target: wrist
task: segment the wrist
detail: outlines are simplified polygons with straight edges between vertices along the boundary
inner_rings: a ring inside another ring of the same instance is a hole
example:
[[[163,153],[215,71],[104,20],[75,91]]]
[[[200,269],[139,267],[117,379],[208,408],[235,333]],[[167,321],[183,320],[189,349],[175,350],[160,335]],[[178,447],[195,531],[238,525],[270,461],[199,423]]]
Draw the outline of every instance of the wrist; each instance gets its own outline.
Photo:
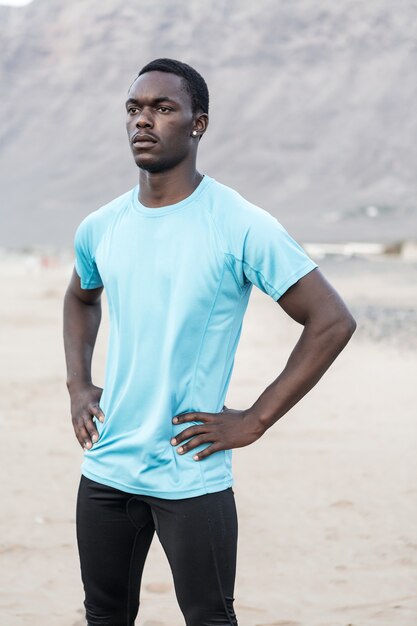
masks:
[[[258,439],[264,434],[268,427],[265,422],[256,410],[252,407],[246,411],[244,419],[249,426],[250,430],[255,434]]]
[[[252,405],[248,411],[248,414],[260,432],[264,433],[268,429],[282,417],[290,407],[284,408],[281,403],[279,406],[274,402],[272,397],[268,397],[267,392],[264,392],[256,402]]]
[[[87,388],[92,386],[92,383],[91,379],[81,379],[77,377],[72,377],[67,379],[66,383],[67,389],[70,395],[81,391]]]

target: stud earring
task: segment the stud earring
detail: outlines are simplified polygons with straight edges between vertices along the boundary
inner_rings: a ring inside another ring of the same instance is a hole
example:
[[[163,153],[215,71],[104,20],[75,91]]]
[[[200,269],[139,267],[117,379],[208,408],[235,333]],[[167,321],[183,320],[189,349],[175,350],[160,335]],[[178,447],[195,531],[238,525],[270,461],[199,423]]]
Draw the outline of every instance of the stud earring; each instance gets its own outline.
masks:
[[[197,132],[198,131],[194,130],[193,129],[192,134],[194,137],[197,136]]]

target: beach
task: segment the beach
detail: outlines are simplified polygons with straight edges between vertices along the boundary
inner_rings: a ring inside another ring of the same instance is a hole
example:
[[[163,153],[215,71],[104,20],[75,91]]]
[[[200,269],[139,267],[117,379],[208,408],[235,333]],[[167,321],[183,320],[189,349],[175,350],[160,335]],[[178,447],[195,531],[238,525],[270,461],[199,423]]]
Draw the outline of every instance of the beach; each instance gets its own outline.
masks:
[[[317,386],[253,445],[233,451],[234,487],[239,522],[238,559],[235,592],[235,610],[241,626],[417,626],[417,427],[417,263],[387,256],[375,258],[327,258],[318,261],[321,269],[349,305],[359,325],[352,340]],[[62,300],[71,272],[71,260],[5,253],[0,258],[1,424],[1,472],[0,623],[5,626],[85,626],[83,600],[75,533],[75,504],[83,453],[73,433],[66,388],[62,332]],[[254,287],[244,322],[226,405],[231,408],[248,408],[281,371],[302,328],[285,315],[277,303]],[[182,626],[184,622],[175,597],[171,571],[156,534],[145,566],[137,626]],[[94,361],[94,382],[103,383],[106,344],[107,315],[105,308]]]

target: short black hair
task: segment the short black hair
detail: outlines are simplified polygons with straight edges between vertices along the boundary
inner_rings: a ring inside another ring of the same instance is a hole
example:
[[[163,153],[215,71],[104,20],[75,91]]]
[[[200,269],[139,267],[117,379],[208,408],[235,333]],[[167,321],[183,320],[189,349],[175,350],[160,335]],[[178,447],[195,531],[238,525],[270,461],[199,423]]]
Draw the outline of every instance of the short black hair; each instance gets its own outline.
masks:
[[[201,75],[193,68],[187,64],[177,60],[168,58],[160,58],[152,61],[147,64],[141,69],[136,78],[148,72],[157,71],[175,74],[183,79],[183,84],[190,96],[192,105],[192,109],[194,113],[200,110],[205,113],[208,113],[209,103],[209,94],[207,84]]]

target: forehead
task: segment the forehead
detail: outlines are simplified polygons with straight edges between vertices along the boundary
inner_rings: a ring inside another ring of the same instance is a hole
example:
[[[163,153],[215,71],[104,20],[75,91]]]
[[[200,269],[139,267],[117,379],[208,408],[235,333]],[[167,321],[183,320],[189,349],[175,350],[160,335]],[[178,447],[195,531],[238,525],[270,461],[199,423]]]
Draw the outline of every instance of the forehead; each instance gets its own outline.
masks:
[[[153,100],[165,98],[178,102],[186,106],[191,106],[191,99],[184,85],[183,79],[175,74],[157,71],[150,71],[138,77],[131,86],[128,92],[128,98],[133,98],[137,100]]]

